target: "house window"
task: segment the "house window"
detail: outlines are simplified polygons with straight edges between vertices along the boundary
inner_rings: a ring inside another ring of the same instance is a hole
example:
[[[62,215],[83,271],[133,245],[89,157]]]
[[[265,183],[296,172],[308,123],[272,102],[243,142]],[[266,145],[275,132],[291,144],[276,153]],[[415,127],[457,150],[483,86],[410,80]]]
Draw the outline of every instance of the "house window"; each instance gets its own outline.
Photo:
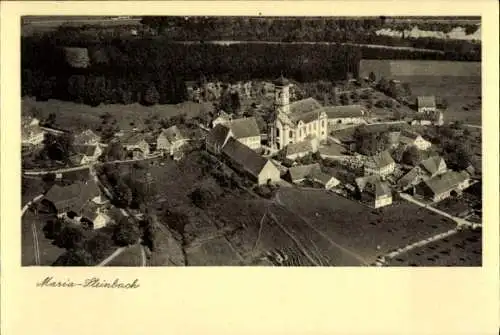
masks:
[[[302,136],[302,128],[300,128],[299,131],[299,136]]]

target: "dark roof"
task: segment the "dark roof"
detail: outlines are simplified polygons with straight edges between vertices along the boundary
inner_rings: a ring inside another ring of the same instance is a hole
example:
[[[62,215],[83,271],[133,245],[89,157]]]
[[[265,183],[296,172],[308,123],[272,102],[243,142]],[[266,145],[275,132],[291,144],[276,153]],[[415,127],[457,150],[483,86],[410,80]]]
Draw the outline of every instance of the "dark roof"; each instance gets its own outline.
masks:
[[[415,167],[398,180],[398,186],[402,188],[405,188],[413,184],[417,183],[420,177],[420,169],[417,167]]]
[[[74,148],[77,154],[80,154],[88,156],[93,156],[96,149],[96,146],[94,145],[74,145]]]
[[[355,180],[358,187],[361,192],[367,192],[372,194],[376,197],[386,196],[392,194],[391,190],[387,182],[382,181],[380,177],[376,175],[372,175],[370,176],[360,177]]]
[[[253,150],[233,138],[229,138],[225,146],[223,147],[222,152],[225,155],[232,161],[240,166],[247,172],[256,177],[258,176],[261,171],[268,161],[268,160],[261,156]]]
[[[137,132],[131,132],[123,135],[120,139],[121,143],[127,145],[127,144],[131,145],[136,144],[142,141],[145,141],[145,134]]]
[[[319,169],[315,170],[313,170],[310,175],[314,180],[323,184],[324,185],[325,185],[331,180],[336,178],[328,174],[323,172]]]
[[[446,172],[446,173],[438,175],[432,178],[425,181],[424,182],[434,194],[440,194],[451,190],[455,188],[459,184],[464,181],[471,177],[464,171],[461,172],[451,171]]]
[[[292,182],[303,179],[309,175],[314,171],[316,170],[320,170],[320,166],[317,162],[313,164],[303,165],[292,166],[294,167],[289,168],[289,172],[290,176]]]
[[[417,103],[418,107],[436,107],[435,97],[433,96],[420,96],[418,97],[417,98]]]
[[[401,133],[402,138],[403,137],[406,137],[413,140],[417,139],[421,135],[415,132],[407,130],[403,130]]]
[[[167,140],[171,143],[176,141],[186,139],[186,138],[176,125],[174,125],[166,129],[162,129],[161,134],[159,134],[165,136]]]
[[[369,158],[369,162],[373,164],[378,168],[382,168],[390,164],[394,163],[394,161],[392,157],[388,151],[384,151],[380,153]]]
[[[235,138],[239,139],[243,138],[260,136],[260,131],[255,117],[249,117],[245,118],[235,119],[229,122],[227,125],[231,130]]]
[[[434,156],[422,161],[420,164],[429,174],[433,175],[437,172],[438,172],[440,164],[444,163],[444,159],[442,157],[438,156]]]
[[[289,144],[286,148],[286,156],[287,156],[299,153],[308,152],[312,152],[313,148],[312,144],[310,140],[305,140],[307,141],[303,141]]]
[[[228,135],[229,132],[230,134],[230,130],[227,126],[220,124],[218,124],[211,130],[207,136],[207,141],[212,144],[215,145],[223,145]]]
[[[330,106],[321,108],[320,112],[325,112],[329,118],[335,118],[356,117],[360,117],[364,115],[366,111],[365,107],[361,105],[346,105],[344,106]]]
[[[282,75],[280,77],[275,80],[274,81],[273,83],[277,86],[285,86],[290,84],[290,81],[287,79]]]
[[[69,201],[73,201],[75,205],[74,211],[80,211],[82,207],[88,200],[99,195],[99,188],[95,183],[92,178],[84,183],[79,181],[67,186],[54,185],[45,195],[45,198],[53,203],[58,208],[58,204]]]

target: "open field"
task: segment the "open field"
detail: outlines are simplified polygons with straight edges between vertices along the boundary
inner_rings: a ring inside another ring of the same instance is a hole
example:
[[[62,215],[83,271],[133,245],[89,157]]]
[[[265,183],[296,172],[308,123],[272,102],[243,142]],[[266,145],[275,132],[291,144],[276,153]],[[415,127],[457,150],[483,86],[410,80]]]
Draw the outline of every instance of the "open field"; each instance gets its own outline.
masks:
[[[423,76],[452,77],[481,77],[481,62],[438,61],[426,60],[387,60],[363,59],[360,63],[360,77],[368,77],[370,72],[374,72],[377,78],[384,77],[388,79],[398,79],[397,77]]]
[[[350,250],[370,263],[375,260],[377,255],[386,253],[397,248],[454,228],[455,224],[451,221],[412,204],[406,202],[375,210],[369,210],[364,206],[358,203],[328,192],[316,190],[281,189],[276,200],[292,212],[307,221],[317,230],[345,248]]]
[[[420,248],[415,249],[392,260],[388,266],[482,266],[482,232],[480,228],[479,230],[467,230],[459,232],[442,240],[437,241]]]
[[[65,250],[58,247],[52,244],[52,240],[45,238],[43,227],[48,219],[49,218],[43,215],[36,215],[28,210],[22,218],[21,229],[21,262],[22,266],[31,266],[36,265],[35,255],[36,253],[36,248],[35,246],[36,242],[34,234],[36,231],[36,237],[38,241],[38,247],[40,259],[40,266],[51,266]],[[33,226],[36,228],[33,230]]]
[[[105,266],[128,266],[126,267],[134,266],[138,267],[142,265],[142,259],[141,252],[142,246],[139,244],[137,244],[129,247],[110,262]]]
[[[164,105],[144,106],[136,103],[129,105],[110,104],[106,105],[101,104],[97,107],[93,107],[83,104],[56,100],[38,101],[32,98],[22,98],[22,114],[27,115],[33,108],[39,110],[41,118],[45,118],[51,113],[55,113],[56,117],[55,126],[62,129],[73,131],[78,131],[90,128],[95,131],[102,125],[102,116],[109,113],[116,122],[118,127],[122,130],[126,131],[135,128],[141,129],[145,127],[145,120],[155,118],[158,120],[185,113],[187,117],[193,117],[198,116],[204,105],[191,102],[187,102],[176,105]]]
[[[234,266],[241,265],[241,262],[232,248],[222,236],[221,237],[204,242],[203,244],[195,246],[186,250],[186,255],[188,259],[188,264],[191,266]]]

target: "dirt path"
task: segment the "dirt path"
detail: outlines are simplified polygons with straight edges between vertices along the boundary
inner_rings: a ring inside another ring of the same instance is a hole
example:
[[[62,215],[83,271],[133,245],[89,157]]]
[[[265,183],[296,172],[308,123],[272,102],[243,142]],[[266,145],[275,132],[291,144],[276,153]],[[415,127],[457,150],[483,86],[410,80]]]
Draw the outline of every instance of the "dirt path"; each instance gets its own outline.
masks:
[[[35,259],[35,263],[37,266],[41,264],[40,253],[39,245],[38,234],[35,223],[33,223],[31,228],[32,228],[33,239],[34,249]]]
[[[111,262],[114,259],[123,252],[126,248],[127,247],[121,247],[117,249],[113,252],[113,253],[104,260],[95,266],[104,266]]]

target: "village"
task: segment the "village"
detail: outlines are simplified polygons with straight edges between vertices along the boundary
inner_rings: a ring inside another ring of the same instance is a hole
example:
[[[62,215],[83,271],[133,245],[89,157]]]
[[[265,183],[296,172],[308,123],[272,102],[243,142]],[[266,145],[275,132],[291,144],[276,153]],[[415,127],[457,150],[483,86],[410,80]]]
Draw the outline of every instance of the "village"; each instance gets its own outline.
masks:
[[[269,108],[264,113],[259,102],[254,101],[248,108],[252,113],[231,112],[218,108],[211,117],[189,125],[176,119],[168,127],[151,131],[136,128],[106,135],[106,142],[90,128],[74,135],[63,129],[55,129],[35,117],[23,116],[22,131],[23,159],[42,147],[58,152],[66,150],[64,138],[71,138],[71,152],[65,165],[47,167],[43,165],[25,167],[23,173],[26,178],[42,177],[51,186],[25,207],[56,214],[60,220],[92,230],[105,229],[127,218],[141,222],[147,209],[130,210],[130,201],[116,201],[131,197],[131,191],[106,174],[106,167],[127,164],[149,163],[160,168],[168,161],[179,162],[192,152],[204,152],[212,157],[213,161],[226,166],[243,181],[241,185],[253,194],[269,199],[281,188],[312,189],[323,190],[365,206],[367,211],[393,206],[402,201],[407,201],[450,218],[460,227],[477,228],[481,226],[481,194],[465,192],[480,185],[482,179],[469,160],[449,162],[441,155],[442,149],[425,137],[424,128],[466,130],[466,125],[445,122],[446,109],[438,105],[434,96],[419,96],[412,102],[405,96],[395,99],[385,91],[398,90],[398,81],[375,80],[374,76],[357,79],[348,79],[336,92],[343,104],[324,106],[312,97],[297,98],[297,85],[283,76],[267,84],[267,97]],[[186,82],[188,99],[196,103],[206,100],[220,100],[224,90],[244,101],[252,99],[252,82],[227,84],[219,82]],[[463,203],[461,212],[448,213],[438,205],[451,199]],[[355,104],[348,104],[352,98],[363,94],[368,95],[378,94],[385,98],[376,103],[361,101]],[[65,182],[65,175],[87,169],[88,174],[73,182]],[[157,182],[151,175],[147,185]]]

